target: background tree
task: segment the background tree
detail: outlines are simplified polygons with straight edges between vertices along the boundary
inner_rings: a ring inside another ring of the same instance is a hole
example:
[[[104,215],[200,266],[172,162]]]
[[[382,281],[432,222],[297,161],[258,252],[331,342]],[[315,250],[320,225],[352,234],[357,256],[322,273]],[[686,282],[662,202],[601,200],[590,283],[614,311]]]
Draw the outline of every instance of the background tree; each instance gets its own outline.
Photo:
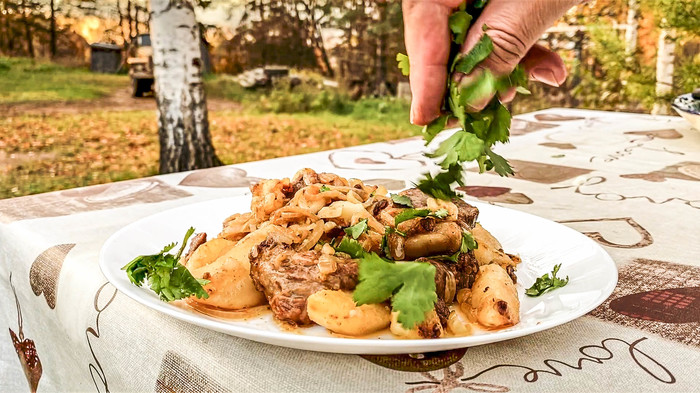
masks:
[[[184,171],[221,165],[221,161],[216,155],[211,141],[202,72],[203,62],[200,49],[201,38],[199,26],[196,21],[193,4],[186,0],[151,0],[151,27],[156,97],[158,112],[158,128],[160,147],[159,172],[164,173]]]

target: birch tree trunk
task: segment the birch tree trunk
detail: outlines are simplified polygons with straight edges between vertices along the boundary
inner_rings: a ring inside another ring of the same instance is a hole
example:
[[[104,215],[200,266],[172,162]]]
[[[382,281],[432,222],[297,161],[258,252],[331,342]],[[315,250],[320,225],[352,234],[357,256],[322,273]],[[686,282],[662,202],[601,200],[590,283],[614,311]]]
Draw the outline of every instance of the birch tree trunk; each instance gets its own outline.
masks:
[[[639,9],[638,0],[628,0],[627,27],[625,33],[625,44],[626,60],[629,64],[634,61],[634,55],[637,49],[638,33],[638,22],[637,17]]]
[[[670,113],[668,99],[673,89],[673,80],[675,53],[675,43],[673,31],[671,29],[663,28],[660,33],[658,44],[656,70],[656,101],[652,110],[652,114],[660,114],[664,115]]]
[[[200,31],[195,19],[193,5],[187,0],[151,0],[150,28],[152,40],[155,86],[158,114],[160,153],[160,173],[168,173],[222,165],[212,145],[208,124],[208,118],[202,74],[203,63],[200,48]]]

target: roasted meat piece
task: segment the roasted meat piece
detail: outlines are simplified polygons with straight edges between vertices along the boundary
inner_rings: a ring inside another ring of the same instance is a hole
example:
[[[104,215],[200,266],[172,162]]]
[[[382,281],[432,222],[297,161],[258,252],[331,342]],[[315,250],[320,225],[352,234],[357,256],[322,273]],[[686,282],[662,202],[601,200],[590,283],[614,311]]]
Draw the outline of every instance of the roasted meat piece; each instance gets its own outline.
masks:
[[[357,284],[358,268],[357,263],[349,259],[325,254],[313,250],[298,252],[288,245],[276,242],[269,238],[252,249],[250,254],[251,270],[251,276],[257,289],[264,293],[276,318],[294,325],[307,325],[312,323],[308,316],[306,307],[307,299],[311,294],[324,289],[335,290],[353,290]]]
[[[460,254],[456,262],[448,261],[437,258],[420,258],[415,261],[426,262],[433,264],[436,268],[435,280],[436,284],[436,293],[440,299],[449,304],[453,301],[458,290],[465,288],[469,288],[473,285],[479,266],[471,250],[470,252]]]

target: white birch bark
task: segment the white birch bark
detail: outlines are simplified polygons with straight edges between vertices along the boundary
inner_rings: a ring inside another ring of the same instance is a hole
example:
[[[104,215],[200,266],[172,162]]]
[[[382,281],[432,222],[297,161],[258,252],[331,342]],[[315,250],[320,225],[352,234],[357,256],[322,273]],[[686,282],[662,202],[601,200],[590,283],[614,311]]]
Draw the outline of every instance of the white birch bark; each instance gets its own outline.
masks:
[[[206,101],[202,75],[203,62],[201,56],[200,45],[201,39],[192,4],[187,0],[151,0],[151,15],[150,22],[153,53],[153,60],[158,117],[160,149],[160,173],[176,172],[221,165],[215,154],[209,131]]]
[[[656,70],[656,101],[652,110],[652,114],[670,114],[670,109],[668,100],[673,88],[673,78],[675,53],[675,43],[673,31],[669,29],[663,28],[660,33],[658,44]]]
[[[633,61],[633,56],[637,50],[638,32],[638,22],[637,17],[639,9],[638,0],[628,0],[627,26],[625,33],[625,50],[628,62]]]

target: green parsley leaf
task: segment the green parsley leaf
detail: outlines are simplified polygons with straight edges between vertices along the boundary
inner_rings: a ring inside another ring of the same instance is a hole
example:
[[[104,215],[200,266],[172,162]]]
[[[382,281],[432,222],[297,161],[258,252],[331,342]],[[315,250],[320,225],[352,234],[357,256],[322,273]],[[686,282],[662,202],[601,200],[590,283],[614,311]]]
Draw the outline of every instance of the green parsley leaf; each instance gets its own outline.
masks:
[[[319,192],[324,192],[332,190],[325,184],[320,187]]]
[[[451,14],[448,21],[449,27],[453,35],[453,42],[459,45],[463,44],[466,37],[467,32],[473,16],[464,11],[460,10]]]
[[[553,270],[550,278],[550,274],[548,273],[536,279],[535,283],[529,288],[525,292],[525,294],[532,297],[536,297],[541,295],[547,292],[564,286],[568,284],[569,280],[568,275],[565,280],[556,276],[562,264],[559,264],[554,266]]]
[[[425,320],[425,314],[434,308],[437,299],[435,283],[435,268],[432,264],[423,262],[408,262],[394,263],[381,258],[375,253],[365,251],[359,242],[345,237],[339,246],[335,248],[337,252],[344,252],[357,261],[359,282],[353,293],[353,299],[359,305],[380,303],[389,299],[392,299],[392,310],[399,312],[398,321],[408,329]]]
[[[478,248],[478,244],[471,233],[466,231],[464,231],[462,235],[462,241],[460,249],[461,252],[468,252],[469,250],[473,250]]]
[[[496,78],[489,70],[485,70],[477,76],[476,80],[466,86],[460,88],[459,101],[459,106],[466,106],[471,103],[479,101],[496,93]]]
[[[473,5],[473,7],[478,9],[483,8],[486,4],[488,0],[476,0]]]
[[[425,174],[424,178],[415,186],[425,193],[439,199],[449,200],[458,196],[456,192],[452,190],[451,185],[456,182],[460,185],[465,185],[462,178],[461,165],[457,164],[448,168],[447,172],[440,173],[434,177],[429,173]]]
[[[477,65],[488,57],[493,50],[493,43],[489,35],[484,33],[473,49],[464,55],[459,55],[453,60],[452,71],[467,74],[471,73]]]
[[[401,71],[401,73],[405,76],[409,76],[410,70],[410,66],[409,57],[403,53],[399,53],[396,55],[396,59],[398,63],[398,67]]]
[[[492,163],[494,170],[501,176],[506,176],[513,175],[514,171],[506,159],[490,150],[491,149],[487,149],[487,153],[491,163]]]
[[[411,208],[413,208],[413,205],[410,198],[407,195],[390,194],[390,196],[393,202],[399,205],[404,206]]]
[[[164,248],[159,254],[138,256],[122,268],[126,273],[129,279],[134,285],[141,286],[146,279],[149,283],[151,288],[161,299],[166,302],[187,298],[193,295],[199,298],[209,298],[208,294],[202,287],[210,281],[194,278],[186,267],[179,263],[180,258],[189,238],[194,232],[194,228],[190,228],[187,232],[177,254],[174,255],[167,253],[175,247],[176,243],[172,243]]]
[[[440,116],[427,125],[422,129],[422,133],[427,145],[435,138],[435,136],[445,129],[449,117],[448,115]]]
[[[410,208],[404,210],[393,218],[395,218],[395,226],[397,226],[401,223],[408,220],[415,218],[422,217],[429,217],[427,216],[435,217],[440,219],[444,219],[448,215],[448,211],[445,209],[440,209],[434,212],[429,209],[414,209]]]
[[[367,231],[368,227],[368,219],[360,219],[359,222],[352,226],[345,228],[344,232],[353,239],[358,239],[361,235]]]
[[[353,259],[361,258],[365,255],[365,251],[360,243],[347,237],[344,237],[339,245],[334,247],[335,251],[344,253],[348,255]]]
[[[440,144],[434,153],[430,154],[426,154],[427,157],[434,158],[446,156],[440,164],[442,168],[446,169],[461,162],[474,160],[483,154],[484,142],[472,133],[462,131],[458,131]]]

